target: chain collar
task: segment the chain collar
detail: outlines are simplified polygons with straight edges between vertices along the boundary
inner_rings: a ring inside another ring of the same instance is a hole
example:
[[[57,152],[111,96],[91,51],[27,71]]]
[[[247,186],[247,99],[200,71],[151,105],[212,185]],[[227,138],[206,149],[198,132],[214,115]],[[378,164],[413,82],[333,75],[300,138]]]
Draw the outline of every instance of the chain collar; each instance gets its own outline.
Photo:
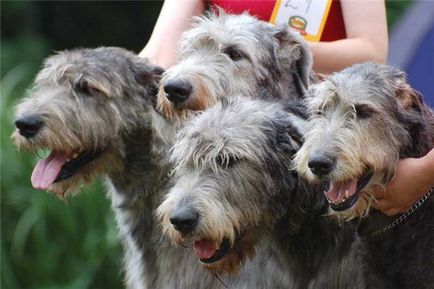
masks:
[[[374,231],[371,235],[371,237],[374,237],[382,234],[390,230],[403,222],[418,209],[422,206],[422,205],[429,197],[434,191],[434,187],[433,187],[421,198],[407,211],[403,213],[398,217],[391,223],[378,230]]]

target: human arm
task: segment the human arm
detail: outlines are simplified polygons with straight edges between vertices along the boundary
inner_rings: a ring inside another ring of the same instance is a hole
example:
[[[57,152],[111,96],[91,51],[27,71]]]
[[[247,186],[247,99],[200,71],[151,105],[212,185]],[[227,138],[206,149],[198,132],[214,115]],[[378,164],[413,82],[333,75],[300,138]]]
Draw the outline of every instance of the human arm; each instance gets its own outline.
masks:
[[[346,30],[347,38],[340,40],[329,42],[322,42],[310,43],[314,60],[313,69],[318,73],[322,73],[326,74],[337,71],[357,63],[371,61],[381,63],[385,63],[387,58],[388,46],[388,37],[385,4],[385,0],[340,0]]]
[[[428,154],[420,158],[408,158],[399,161],[397,171],[395,176],[387,185],[385,189],[379,187],[375,189],[374,194],[379,201],[373,203],[373,207],[380,210],[387,215],[393,215],[407,211],[412,205],[430,190],[430,188],[434,187],[434,147]]]
[[[181,35],[192,23],[192,17],[195,16],[202,15],[206,7],[205,1],[201,0],[166,0],[163,5],[157,21],[150,38],[144,49],[140,52],[139,56],[149,58],[150,62],[166,69],[175,64],[177,53],[177,43]]]

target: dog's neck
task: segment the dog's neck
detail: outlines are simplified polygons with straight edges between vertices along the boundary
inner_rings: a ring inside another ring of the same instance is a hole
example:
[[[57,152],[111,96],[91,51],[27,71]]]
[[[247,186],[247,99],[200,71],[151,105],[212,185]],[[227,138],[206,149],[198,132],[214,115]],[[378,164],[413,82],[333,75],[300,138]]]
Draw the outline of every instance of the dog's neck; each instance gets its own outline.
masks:
[[[122,136],[122,142],[119,146],[119,151],[117,152],[119,156],[119,167],[112,168],[108,175],[108,176],[117,190],[129,194],[137,190],[142,190],[153,184],[154,180],[149,179],[151,172],[155,171],[156,165],[152,155],[150,154],[152,143],[152,132],[149,128],[143,127],[137,127],[136,129]]]
[[[126,263],[126,279],[129,287],[138,286],[148,288],[154,288],[157,281],[158,255],[159,246],[167,244],[160,239],[160,231],[155,221],[153,213],[160,199],[165,186],[162,182],[168,171],[164,166],[163,156],[159,155],[163,150],[156,151],[155,146],[160,143],[154,132],[149,113],[147,121],[143,119],[135,128],[119,136],[122,141],[118,152],[120,160],[118,168],[113,168],[107,176],[107,182],[121,237],[125,247]]]
[[[332,216],[328,215],[328,205],[323,195],[323,188],[319,186],[315,187],[306,185],[304,181],[300,180],[296,191],[287,196],[292,199],[285,214],[276,224],[277,232],[273,233],[274,241],[277,247],[285,253],[287,266],[293,272],[292,276],[297,276],[294,281],[302,288],[306,288],[311,281],[329,264],[336,263],[335,260],[341,258],[350,252],[352,243],[349,239],[355,241],[356,237],[355,228],[354,224],[339,224],[337,220]]]

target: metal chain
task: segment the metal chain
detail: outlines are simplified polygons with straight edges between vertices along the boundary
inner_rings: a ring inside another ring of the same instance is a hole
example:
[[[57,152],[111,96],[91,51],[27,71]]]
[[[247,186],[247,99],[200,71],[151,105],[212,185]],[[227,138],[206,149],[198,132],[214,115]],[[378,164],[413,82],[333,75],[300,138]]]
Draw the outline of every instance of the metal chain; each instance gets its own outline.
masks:
[[[391,223],[380,229],[372,233],[371,236],[377,236],[386,232],[395,227],[399,224],[403,222],[405,220],[419,208],[421,207],[421,206],[429,197],[434,191],[434,187],[433,187],[407,211],[402,214]]]

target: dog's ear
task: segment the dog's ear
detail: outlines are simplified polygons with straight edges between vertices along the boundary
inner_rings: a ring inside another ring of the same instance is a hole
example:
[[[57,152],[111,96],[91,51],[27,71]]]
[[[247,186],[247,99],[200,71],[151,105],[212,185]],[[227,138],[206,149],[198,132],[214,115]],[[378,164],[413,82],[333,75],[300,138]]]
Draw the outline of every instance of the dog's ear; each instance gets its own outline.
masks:
[[[306,109],[300,104],[293,103],[289,103],[284,107],[284,111],[280,113],[275,115],[273,122],[276,129],[276,147],[281,154],[291,158],[298,151],[302,144],[307,127],[307,120],[306,122],[307,114]]]
[[[275,39],[276,39],[281,47],[285,46],[290,49],[281,49],[285,53],[291,53],[293,61],[293,67],[295,71],[295,75],[294,80],[298,82],[297,85],[305,90],[309,87],[313,73],[312,72],[312,65],[313,63],[312,54],[309,47],[307,43],[298,33],[290,31],[287,25],[281,25],[276,28],[276,32],[274,34]]]
[[[164,72],[164,69],[158,66],[151,64],[147,58],[143,58],[137,57],[133,66],[134,74],[136,81],[143,86],[146,90],[146,96],[145,98],[150,100],[153,107],[155,108],[156,106],[158,91],[158,85]]]
[[[157,85],[160,80],[163,73],[164,73],[164,69],[158,66],[151,64],[147,58],[143,58],[137,57],[134,63],[134,67],[133,68],[135,77],[138,83],[142,84],[144,86]]]
[[[404,142],[400,150],[400,155],[402,158],[409,157],[419,157],[423,155],[428,150],[432,148],[432,141],[427,145],[425,145],[427,137],[423,135],[426,133],[427,127],[426,119],[422,116],[421,112],[411,109],[406,109],[400,105],[398,105],[398,109],[396,117],[401,129],[403,129],[403,136],[406,132],[409,137],[408,141]]]
[[[94,95],[103,94],[107,96],[113,94],[107,82],[108,81],[102,81],[95,78],[89,75],[80,75],[79,77],[71,79],[72,84],[71,84],[75,91],[82,93],[86,95]]]
[[[410,136],[411,140],[407,145],[401,148],[400,156],[405,157],[419,157],[423,155],[432,148],[433,141],[433,137],[426,137],[430,135],[430,131],[429,127],[433,122],[429,120],[434,119],[434,116],[432,112],[423,102],[422,95],[411,87],[406,80],[406,76],[404,72],[398,70],[399,74],[393,75],[393,84],[395,91],[395,95],[398,106],[397,119],[401,125]]]
[[[404,110],[415,110],[421,112],[424,106],[424,105],[421,94],[415,90],[404,80],[397,80],[396,83],[396,88],[395,95],[397,99],[398,102]]]
[[[389,92],[391,97],[394,97],[399,107],[405,111],[415,110],[421,112],[424,106],[422,98],[420,94],[415,90],[411,87],[407,81],[407,77],[405,72],[395,67],[389,65],[385,65],[372,63],[368,63],[367,65],[376,75],[379,74],[381,75],[381,81],[384,81]]]

